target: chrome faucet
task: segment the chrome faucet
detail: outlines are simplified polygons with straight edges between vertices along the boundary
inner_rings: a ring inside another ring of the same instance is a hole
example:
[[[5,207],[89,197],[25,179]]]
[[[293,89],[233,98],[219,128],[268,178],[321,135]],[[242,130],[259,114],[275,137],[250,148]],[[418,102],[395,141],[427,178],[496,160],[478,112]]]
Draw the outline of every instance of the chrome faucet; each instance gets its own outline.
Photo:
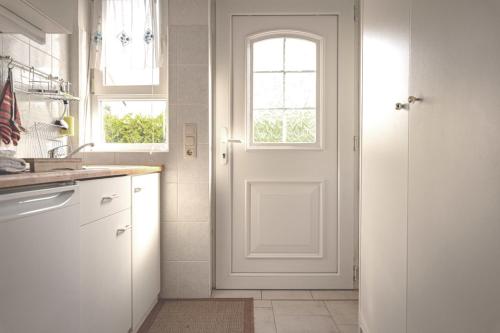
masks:
[[[90,142],[92,143],[87,143],[80,146],[74,150],[73,150],[68,154],[63,158],[70,158],[86,147],[88,146],[93,147],[94,147],[94,143]],[[48,151],[49,157],[50,158],[56,158],[56,151],[62,148],[67,147],[71,148],[71,146],[69,145],[64,145],[52,149]]]

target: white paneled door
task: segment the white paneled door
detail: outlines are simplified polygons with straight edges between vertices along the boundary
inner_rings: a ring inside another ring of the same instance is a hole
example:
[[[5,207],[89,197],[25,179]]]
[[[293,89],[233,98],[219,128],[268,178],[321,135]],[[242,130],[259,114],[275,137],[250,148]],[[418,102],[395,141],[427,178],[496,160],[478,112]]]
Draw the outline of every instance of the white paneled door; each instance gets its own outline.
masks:
[[[216,96],[216,137],[218,141],[216,160],[216,288],[296,289],[353,288],[353,275],[355,191],[355,154],[353,142],[357,127],[355,123],[355,26],[353,2],[348,0],[316,1],[217,1]]]

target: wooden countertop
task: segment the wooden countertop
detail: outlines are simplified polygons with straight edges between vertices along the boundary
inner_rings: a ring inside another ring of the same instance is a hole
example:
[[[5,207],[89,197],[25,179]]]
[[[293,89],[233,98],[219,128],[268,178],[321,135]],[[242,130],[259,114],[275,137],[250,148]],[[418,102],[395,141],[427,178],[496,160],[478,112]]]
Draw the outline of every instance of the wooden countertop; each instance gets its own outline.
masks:
[[[157,173],[163,170],[163,166],[126,166],[120,165],[98,166],[92,165],[94,166],[86,166],[86,168],[82,170],[68,170],[34,173],[27,172],[18,174],[0,175],[0,189],[40,184],[90,179],[111,177],[129,175],[140,175],[144,174]]]

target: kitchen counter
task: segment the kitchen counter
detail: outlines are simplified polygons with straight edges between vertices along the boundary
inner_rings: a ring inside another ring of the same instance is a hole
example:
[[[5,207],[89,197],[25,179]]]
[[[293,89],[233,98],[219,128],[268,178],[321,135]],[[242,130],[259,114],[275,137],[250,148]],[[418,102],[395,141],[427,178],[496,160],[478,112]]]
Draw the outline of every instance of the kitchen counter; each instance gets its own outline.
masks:
[[[98,166],[94,165],[92,166],[84,166],[84,169],[80,170],[66,170],[46,172],[34,173],[27,172],[18,174],[4,175],[0,175],[0,189],[40,184],[91,179],[130,175],[140,175],[154,173],[158,173],[163,170],[163,166],[130,166],[118,165]]]

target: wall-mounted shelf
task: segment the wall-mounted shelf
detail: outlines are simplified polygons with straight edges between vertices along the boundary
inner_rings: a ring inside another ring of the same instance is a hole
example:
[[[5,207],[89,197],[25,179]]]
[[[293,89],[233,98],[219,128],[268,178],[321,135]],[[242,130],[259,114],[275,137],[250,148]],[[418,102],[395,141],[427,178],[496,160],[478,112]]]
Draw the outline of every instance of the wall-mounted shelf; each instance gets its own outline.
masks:
[[[15,92],[45,99],[73,101],[79,100],[79,98],[72,95],[71,92],[71,84],[70,82],[56,76],[41,71],[15,60],[11,56],[0,56],[0,60],[7,62],[7,66],[11,68],[16,68],[21,71],[20,75],[16,75],[13,83]]]

